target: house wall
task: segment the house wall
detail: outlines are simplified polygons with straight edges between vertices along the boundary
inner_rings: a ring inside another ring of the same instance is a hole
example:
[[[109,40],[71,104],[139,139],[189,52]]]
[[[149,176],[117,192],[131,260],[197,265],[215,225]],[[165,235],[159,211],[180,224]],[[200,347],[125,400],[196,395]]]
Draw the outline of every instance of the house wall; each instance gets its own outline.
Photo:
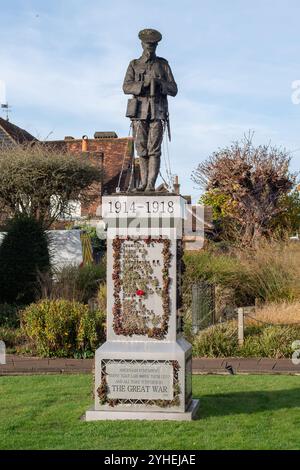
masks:
[[[73,139],[61,141],[48,141],[47,145],[61,149],[87,159],[97,166],[102,173],[102,180],[100,184],[98,183],[91,185],[88,191],[94,196],[93,201],[87,206],[82,206],[81,211],[82,217],[93,218],[98,218],[100,215],[101,202],[103,194],[111,194],[115,192],[119,182],[119,177],[123,166],[123,172],[120,184],[121,191],[127,189],[129,183],[134,154],[133,143],[133,138],[105,138],[103,139],[88,139],[83,141],[82,139]]]

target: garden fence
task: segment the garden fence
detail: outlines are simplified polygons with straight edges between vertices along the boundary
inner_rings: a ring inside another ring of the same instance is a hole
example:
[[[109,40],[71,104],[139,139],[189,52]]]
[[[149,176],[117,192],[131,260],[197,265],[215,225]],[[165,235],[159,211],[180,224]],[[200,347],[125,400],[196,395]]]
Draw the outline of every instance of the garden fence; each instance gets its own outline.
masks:
[[[215,285],[205,281],[192,285],[192,324],[193,332],[196,333],[200,330],[204,329],[210,326],[215,323]]]

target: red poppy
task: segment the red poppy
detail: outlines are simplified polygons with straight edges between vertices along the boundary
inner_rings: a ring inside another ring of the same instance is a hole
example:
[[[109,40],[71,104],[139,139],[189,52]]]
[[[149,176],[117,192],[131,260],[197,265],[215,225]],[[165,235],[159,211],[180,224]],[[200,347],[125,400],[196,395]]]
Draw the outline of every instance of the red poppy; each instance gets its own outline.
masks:
[[[136,295],[141,296],[145,295],[145,291],[144,291],[140,289],[136,290]]]

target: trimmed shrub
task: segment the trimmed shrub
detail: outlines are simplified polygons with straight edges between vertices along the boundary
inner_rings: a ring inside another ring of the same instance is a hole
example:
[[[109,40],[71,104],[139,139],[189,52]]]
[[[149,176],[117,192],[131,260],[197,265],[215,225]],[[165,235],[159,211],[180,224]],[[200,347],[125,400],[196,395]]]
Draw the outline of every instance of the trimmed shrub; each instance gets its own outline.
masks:
[[[34,219],[25,216],[21,216],[12,220],[9,225],[7,232],[0,247],[0,302],[4,303],[27,304],[35,300],[38,288],[38,273],[49,270],[50,260],[47,236],[41,225]]]
[[[75,205],[69,201],[79,202],[86,207],[96,200],[97,192],[90,190],[92,184],[96,184],[102,181],[102,170],[88,158],[80,158],[74,153],[52,146],[47,146],[42,142],[27,143],[0,147],[0,173],[1,177],[0,194],[0,209],[6,211],[9,215],[26,214],[41,222],[44,228],[49,228],[55,221],[60,219],[62,214],[69,216]]]
[[[74,301],[58,299],[56,300],[43,300],[29,306],[22,312],[21,319],[21,325],[22,329],[31,342],[37,354],[44,357],[85,357],[93,355],[94,350],[104,339],[104,315],[100,312],[91,312],[87,305]]]
[[[231,322],[217,324],[204,330],[195,336],[193,342],[193,355],[200,357],[250,357],[291,358],[293,352],[292,347],[292,343],[300,338],[300,326],[283,326],[279,325],[247,326],[245,329],[244,345],[240,348],[238,344],[237,325],[237,321],[229,321]]]

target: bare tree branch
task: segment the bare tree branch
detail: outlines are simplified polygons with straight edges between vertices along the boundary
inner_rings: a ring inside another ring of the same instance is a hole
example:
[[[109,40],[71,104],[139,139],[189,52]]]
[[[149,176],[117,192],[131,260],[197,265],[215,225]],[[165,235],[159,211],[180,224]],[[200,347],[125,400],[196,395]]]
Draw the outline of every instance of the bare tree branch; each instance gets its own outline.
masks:
[[[243,238],[245,243],[252,243],[256,238],[268,233],[271,222],[283,209],[280,205],[281,198],[290,191],[295,183],[297,175],[289,172],[289,168],[291,157],[287,151],[268,144],[255,147],[252,141],[253,135],[249,134],[241,142],[237,141],[230,146],[213,153],[208,159],[198,165],[192,175],[192,179],[199,187],[207,192],[215,191],[228,197],[231,207],[230,215],[243,229]]]

